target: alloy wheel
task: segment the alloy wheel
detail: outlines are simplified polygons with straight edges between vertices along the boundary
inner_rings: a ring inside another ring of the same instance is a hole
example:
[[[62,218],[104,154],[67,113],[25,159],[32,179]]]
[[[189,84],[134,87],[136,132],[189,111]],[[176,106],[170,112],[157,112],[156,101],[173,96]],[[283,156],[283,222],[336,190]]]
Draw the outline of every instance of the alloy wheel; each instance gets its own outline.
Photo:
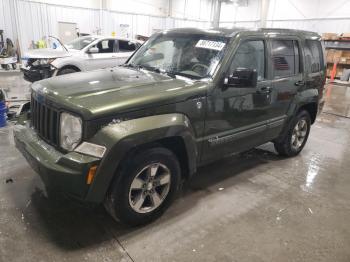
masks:
[[[171,179],[171,174],[169,169],[164,165],[160,163],[152,163],[143,168],[135,177],[132,182],[129,191],[129,203],[133,210],[139,213],[147,213],[152,211],[159,207],[164,201],[169,192]]]
[[[308,127],[307,123],[305,119],[300,119],[294,127],[291,139],[291,146],[294,150],[298,151],[302,146],[305,140],[307,133]]]

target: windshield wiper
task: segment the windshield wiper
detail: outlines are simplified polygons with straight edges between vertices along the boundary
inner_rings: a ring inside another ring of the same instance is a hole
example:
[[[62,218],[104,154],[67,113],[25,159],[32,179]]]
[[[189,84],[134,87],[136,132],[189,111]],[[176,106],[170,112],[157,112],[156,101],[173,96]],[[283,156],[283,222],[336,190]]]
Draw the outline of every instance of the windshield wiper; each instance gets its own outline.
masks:
[[[138,65],[133,64],[129,63],[131,64],[126,64],[120,65],[123,67],[137,68],[138,68]]]
[[[192,80],[195,79],[197,80],[203,78],[201,77],[192,75],[180,72],[174,71],[168,71],[167,73],[168,75],[173,77],[175,78],[176,76],[180,76],[188,78]]]
[[[134,64],[130,63],[131,64],[125,64],[122,66],[127,67],[138,69],[143,69],[156,72],[159,73],[162,71],[158,68],[153,67],[149,66],[142,65],[138,64]]]
[[[161,74],[165,74],[172,78],[176,78],[177,74],[178,76],[182,76],[191,79],[191,80],[196,79],[201,79],[201,77],[199,77],[175,71],[169,71],[163,70],[159,68],[145,65],[139,64],[135,64],[129,63],[131,64],[126,64],[123,66],[138,69],[143,69]]]

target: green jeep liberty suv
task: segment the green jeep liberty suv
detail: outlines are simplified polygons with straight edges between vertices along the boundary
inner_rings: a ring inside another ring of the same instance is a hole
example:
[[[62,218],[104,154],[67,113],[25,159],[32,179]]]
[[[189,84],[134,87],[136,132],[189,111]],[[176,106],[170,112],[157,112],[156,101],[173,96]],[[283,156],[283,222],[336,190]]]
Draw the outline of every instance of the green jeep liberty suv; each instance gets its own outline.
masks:
[[[47,188],[56,188],[75,198],[88,202],[104,203],[107,210],[114,218],[131,225],[148,223],[161,215],[174,199],[181,180],[191,177],[198,167],[227,155],[244,151],[270,141],[274,143],[277,153],[286,156],[295,156],[302,150],[307,140],[311,125],[322,108],[325,79],[325,61],[320,36],[311,32],[282,29],[219,29],[210,30],[190,29],[174,29],[156,33],[120,67],[72,74],[39,81],[32,85],[31,120],[26,126],[16,126],[14,132],[16,145],[34,169],[39,173]]]

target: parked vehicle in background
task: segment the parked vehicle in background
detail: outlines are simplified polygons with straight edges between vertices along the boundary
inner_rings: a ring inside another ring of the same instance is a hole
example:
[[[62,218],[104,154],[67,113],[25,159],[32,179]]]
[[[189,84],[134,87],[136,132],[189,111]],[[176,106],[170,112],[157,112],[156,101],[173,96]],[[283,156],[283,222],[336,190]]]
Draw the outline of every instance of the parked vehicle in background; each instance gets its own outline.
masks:
[[[1,50],[0,51],[0,62],[1,68],[2,68],[6,70],[10,70],[11,68],[15,70],[17,67],[17,53],[15,48],[11,39],[7,38],[6,41],[6,47],[5,47]]]
[[[141,44],[141,42],[134,40],[130,40],[118,38],[99,36],[85,36],[76,39],[67,44],[55,45],[55,48],[34,49],[25,54],[26,62],[21,69],[26,80],[32,82],[58,75],[68,74],[78,72],[111,67],[123,64],[130,56],[134,51],[138,49]]]
[[[322,109],[326,69],[320,35],[316,33],[296,30],[270,29],[250,30],[217,28],[212,30],[186,29],[174,29],[154,34],[123,66],[108,70],[98,70],[53,78],[37,82],[32,85],[32,127],[16,126],[14,133],[17,146],[48,187],[55,187],[72,196],[87,202],[104,203],[108,212],[115,218],[132,225],[147,223],[159,217],[173,201],[181,181],[196,173],[197,167],[230,155],[250,149],[270,141],[274,143],[276,151],[283,156],[295,156],[301,152],[307,141],[311,126]]]

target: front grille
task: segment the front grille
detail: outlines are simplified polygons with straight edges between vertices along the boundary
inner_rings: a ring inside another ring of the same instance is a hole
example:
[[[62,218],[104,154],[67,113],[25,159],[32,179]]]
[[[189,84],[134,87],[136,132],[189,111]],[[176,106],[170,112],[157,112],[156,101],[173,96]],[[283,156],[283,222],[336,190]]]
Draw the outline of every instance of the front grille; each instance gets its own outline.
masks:
[[[59,119],[59,115],[58,111],[42,102],[39,102],[32,94],[31,101],[31,110],[32,126],[37,132],[39,136],[49,143],[56,146],[58,145],[58,135]]]

